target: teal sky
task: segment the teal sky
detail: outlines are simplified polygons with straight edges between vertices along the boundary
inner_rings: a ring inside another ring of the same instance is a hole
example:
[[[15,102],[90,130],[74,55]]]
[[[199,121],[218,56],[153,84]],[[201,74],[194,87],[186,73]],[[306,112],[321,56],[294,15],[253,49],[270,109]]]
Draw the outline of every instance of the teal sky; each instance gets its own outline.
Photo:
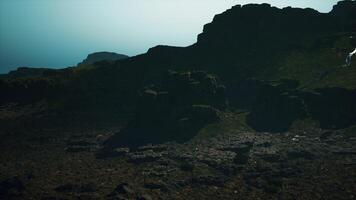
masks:
[[[257,3],[266,2],[278,7],[292,6],[297,7],[310,7],[323,12],[329,12],[338,0],[214,0],[0,0],[0,73],[5,73],[20,66],[43,67],[51,67],[56,68],[60,67],[73,66],[85,58],[87,54],[98,51],[111,51],[132,56],[146,52],[149,48],[159,44],[181,46],[187,46],[196,42],[197,35],[202,31],[203,25],[211,21],[214,15],[220,13],[236,4]]]

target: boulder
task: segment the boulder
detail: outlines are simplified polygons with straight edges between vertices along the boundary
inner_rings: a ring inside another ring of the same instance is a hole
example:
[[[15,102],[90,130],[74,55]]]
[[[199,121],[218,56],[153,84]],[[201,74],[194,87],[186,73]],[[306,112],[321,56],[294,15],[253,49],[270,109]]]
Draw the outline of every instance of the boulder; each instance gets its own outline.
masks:
[[[138,164],[148,162],[153,162],[157,160],[162,157],[164,153],[159,153],[155,152],[152,150],[147,150],[149,151],[136,152],[128,154],[129,158],[129,161]]]
[[[144,184],[144,188],[150,189],[151,190],[155,190],[168,191],[167,184],[161,181],[148,181]]]
[[[136,193],[135,192],[132,187],[129,183],[120,183],[108,196],[109,199],[127,199],[126,197],[132,196]]]
[[[138,196],[137,196],[136,200],[152,200],[152,197],[146,194],[142,194]]]
[[[138,103],[137,110],[133,119],[122,131],[108,140],[106,144],[114,147],[121,146],[141,146],[149,143],[156,144],[171,141],[184,142],[194,137],[199,130],[209,123],[213,123],[219,120],[219,109],[223,109],[226,107],[225,96],[225,88],[216,76],[203,71],[185,71],[179,72],[170,70],[157,77],[151,84],[148,83],[140,92],[140,96]]]
[[[59,192],[70,193],[83,193],[94,192],[96,191],[96,187],[95,185],[91,183],[79,185],[77,184],[68,183],[68,184],[61,185],[55,188],[55,191]]]
[[[197,176],[192,178],[192,182],[193,184],[202,185],[209,185],[214,186],[223,187],[224,185],[225,180],[221,177],[213,176]]]

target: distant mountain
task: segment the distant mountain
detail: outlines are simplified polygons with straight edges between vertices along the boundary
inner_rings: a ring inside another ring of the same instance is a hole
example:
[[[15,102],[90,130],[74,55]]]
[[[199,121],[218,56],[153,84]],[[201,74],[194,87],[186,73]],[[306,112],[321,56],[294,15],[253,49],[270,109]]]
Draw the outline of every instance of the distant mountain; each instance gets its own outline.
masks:
[[[102,60],[107,60],[112,61],[125,59],[129,57],[129,56],[121,54],[119,54],[112,52],[94,52],[96,53],[89,54],[86,59],[85,59],[80,63],[78,65],[90,64],[94,64],[95,62],[104,61]]]

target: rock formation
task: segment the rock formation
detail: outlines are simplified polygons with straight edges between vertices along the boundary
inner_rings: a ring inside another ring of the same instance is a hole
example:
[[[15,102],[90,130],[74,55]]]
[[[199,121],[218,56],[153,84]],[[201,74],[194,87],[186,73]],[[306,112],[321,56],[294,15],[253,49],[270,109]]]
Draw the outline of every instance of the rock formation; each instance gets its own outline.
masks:
[[[129,56],[121,54],[119,54],[111,52],[96,52],[88,55],[86,59],[85,59],[80,63],[77,65],[94,64],[95,62],[104,61],[102,60],[113,61],[120,60],[128,58]]]
[[[114,147],[124,145],[141,145],[149,143],[157,143],[167,141],[173,141],[182,142],[192,138],[206,124],[219,121],[218,109],[224,109],[226,105],[225,100],[225,88],[216,77],[203,71],[190,71],[178,72],[170,70],[159,77],[152,83],[142,89],[135,116],[133,120],[128,124],[126,128],[112,138],[107,141],[107,145]]]

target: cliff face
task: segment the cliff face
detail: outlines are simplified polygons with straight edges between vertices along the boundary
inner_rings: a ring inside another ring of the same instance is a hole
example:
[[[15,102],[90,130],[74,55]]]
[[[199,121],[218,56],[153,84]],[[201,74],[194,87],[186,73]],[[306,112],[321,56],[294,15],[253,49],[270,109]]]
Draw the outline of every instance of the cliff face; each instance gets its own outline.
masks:
[[[335,15],[340,17],[341,16],[345,18],[345,19],[352,20],[354,23],[356,19],[356,15],[355,11],[356,7],[355,1],[348,0],[346,1],[341,1],[337,3],[338,4],[334,6],[332,12],[331,10],[331,14]]]
[[[255,4],[250,4],[243,6],[236,6],[221,14],[215,16],[213,22],[204,26],[203,33],[198,36],[198,46],[204,46],[221,47],[244,50],[244,47],[256,48],[275,48],[293,43],[297,43],[299,38],[305,35],[324,32],[331,29],[332,23],[325,23],[332,18],[327,14],[323,14],[311,9],[303,9],[289,8],[279,9],[266,4],[259,5]],[[276,45],[266,45],[267,44],[274,44]]]
[[[197,45],[200,46],[224,47],[238,49],[248,46],[252,48],[256,47],[261,48],[275,48],[292,44],[298,44],[302,38],[319,34],[326,34],[333,32],[342,31],[342,29],[349,29],[346,31],[352,31],[355,27],[350,25],[356,21],[356,5],[355,1],[342,1],[335,5],[330,13],[320,13],[317,11],[309,8],[305,9],[287,7],[282,9],[279,9],[268,4],[250,4],[242,6],[239,5],[235,6],[221,14],[216,15],[211,23],[204,26],[203,33],[199,35]],[[266,46],[264,44],[275,44]]]
[[[322,63],[323,68],[327,69],[338,65],[342,65],[347,54],[352,48],[353,39],[349,38],[355,35],[355,5],[356,1],[343,1],[336,4],[330,13],[321,13],[312,9],[304,9],[287,7],[282,9],[272,7],[268,4],[251,4],[243,6],[237,5],[226,11],[215,16],[212,22],[204,26],[203,32],[198,36],[197,43],[185,48],[180,48],[165,46],[158,46],[151,49],[145,54],[129,60],[133,62],[124,62],[128,67],[133,68],[137,67],[146,70],[156,70],[162,68],[185,69],[190,68],[206,70],[216,73],[227,81],[255,78],[266,80],[267,76],[276,79],[292,78],[284,74],[291,74],[289,68],[297,69],[287,64],[300,59],[295,57],[289,57],[305,53],[299,58],[310,61],[306,56],[317,56],[318,62]],[[313,70],[314,64],[309,63],[301,69],[306,69],[304,74],[318,73],[319,69]],[[278,72],[281,68],[288,69],[287,71]]]
[[[296,52],[311,51],[316,49],[349,48],[346,44],[342,47],[335,47],[332,43],[337,43],[343,37],[335,38],[336,34],[344,33],[346,38],[355,34],[356,5],[356,1],[343,1],[336,5],[330,13],[320,13],[312,9],[287,8],[279,9],[266,4],[251,4],[243,6],[237,5],[223,13],[215,16],[212,22],[204,26],[203,32],[198,36],[198,40],[194,47],[198,61],[197,62],[210,68],[215,68],[211,65],[218,65],[223,64],[226,72],[220,70],[219,74],[226,74],[228,79],[233,79],[237,77],[250,78],[255,77],[260,75],[264,76],[275,73],[277,69],[274,67],[290,54]],[[227,76],[234,74],[231,78]],[[343,60],[345,56],[343,51]]]

